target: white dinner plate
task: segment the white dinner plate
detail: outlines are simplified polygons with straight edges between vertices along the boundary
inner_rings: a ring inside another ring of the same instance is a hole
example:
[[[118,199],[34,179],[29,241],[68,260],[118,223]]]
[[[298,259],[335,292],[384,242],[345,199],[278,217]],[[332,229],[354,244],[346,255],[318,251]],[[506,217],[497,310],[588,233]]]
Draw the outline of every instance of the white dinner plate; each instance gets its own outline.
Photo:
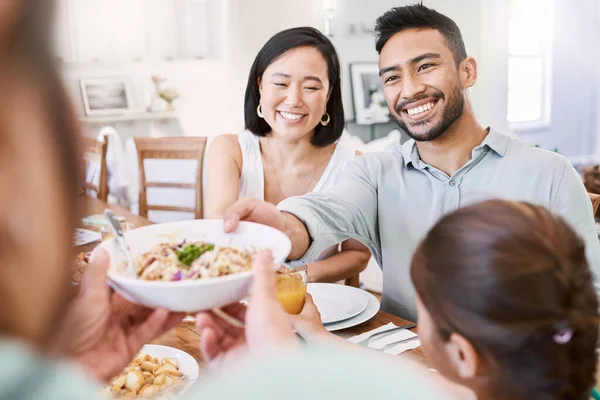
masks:
[[[364,311],[357,315],[351,318],[338,322],[324,325],[328,331],[336,331],[345,329],[350,328],[363,323],[369,320],[375,316],[378,312],[380,308],[380,303],[378,299],[372,294],[366,291],[361,291],[363,296],[367,299],[367,306]]]
[[[363,290],[352,287],[339,284],[319,283],[310,283],[307,287],[307,292],[310,293],[316,306],[319,311],[323,324],[329,324],[345,320],[353,317],[359,314],[365,310],[369,301],[363,294]]]

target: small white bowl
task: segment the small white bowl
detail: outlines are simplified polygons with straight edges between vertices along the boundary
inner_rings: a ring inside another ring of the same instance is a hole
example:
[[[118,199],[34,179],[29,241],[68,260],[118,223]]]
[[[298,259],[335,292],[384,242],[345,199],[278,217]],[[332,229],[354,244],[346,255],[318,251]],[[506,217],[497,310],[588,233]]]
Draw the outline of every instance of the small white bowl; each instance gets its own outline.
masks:
[[[182,350],[172,347],[160,345],[146,344],[142,348],[137,354],[147,354],[158,359],[167,358],[171,358],[176,360],[178,365],[179,371],[185,376],[186,380],[195,381],[199,378],[199,366],[197,361],[188,353]]]
[[[172,397],[168,396],[164,398],[177,398],[183,395],[197,380],[199,376],[199,363],[188,353],[179,349],[167,346],[147,344],[142,347],[138,354],[148,354],[149,356],[158,358],[159,360],[166,357],[167,358],[175,359],[177,362],[179,371],[183,374],[184,386],[175,390],[176,395]]]
[[[197,312],[221,307],[239,301],[248,295],[253,271],[249,271],[210,279],[171,281],[149,281],[127,277],[117,272],[117,266],[126,259],[114,239],[110,239],[99,245],[108,251],[110,259],[110,267],[108,273],[109,284],[121,295],[132,302],[151,308],[165,308],[177,312]],[[269,226],[248,222],[241,222],[236,232],[229,234],[224,233],[222,220],[192,220],[144,226],[123,233],[130,247],[133,257],[149,250],[154,244],[166,241],[165,234],[176,234],[177,238],[189,241],[202,240],[219,245],[229,245],[237,247],[245,247],[254,246],[258,249],[270,249],[273,254],[275,268],[279,267],[286,259],[291,249],[291,242],[285,234]]]

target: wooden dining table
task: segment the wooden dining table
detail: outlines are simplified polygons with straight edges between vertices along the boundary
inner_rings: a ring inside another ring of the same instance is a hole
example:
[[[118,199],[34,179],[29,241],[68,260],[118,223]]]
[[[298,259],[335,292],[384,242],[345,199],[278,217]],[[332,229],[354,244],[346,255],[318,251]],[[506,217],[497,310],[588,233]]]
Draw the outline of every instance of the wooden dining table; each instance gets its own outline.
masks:
[[[194,357],[202,368],[205,363],[199,351],[199,343],[200,335],[194,323],[182,322],[176,327],[161,337],[153,341],[152,343],[176,348],[185,351]],[[84,208],[86,215],[91,215],[102,214],[106,208],[111,209],[116,215],[124,217],[126,222],[132,223],[134,228],[153,224],[150,220],[132,213],[119,205],[109,204],[100,200],[86,196],[83,198],[84,204]],[[411,324],[411,322],[382,311],[379,311],[373,318],[362,324],[346,329],[334,332],[340,336],[346,338],[372,330],[391,322],[399,326]],[[424,355],[420,348],[407,351],[397,356],[408,358],[427,365]],[[76,247],[76,252],[91,252],[98,244],[98,242]],[[84,225],[82,220],[79,227],[92,230],[98,230],[99,226]]]

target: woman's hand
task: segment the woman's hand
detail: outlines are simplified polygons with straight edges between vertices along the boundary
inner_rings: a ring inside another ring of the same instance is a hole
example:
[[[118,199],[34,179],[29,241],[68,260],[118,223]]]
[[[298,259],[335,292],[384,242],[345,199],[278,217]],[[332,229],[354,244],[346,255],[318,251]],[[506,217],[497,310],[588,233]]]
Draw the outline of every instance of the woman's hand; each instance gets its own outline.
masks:
[[[183,320],[183,314],[173,314],[164,309],[151,310],[128,302],[109,288],[106,283],[106,276],[109,264],[109,258],[105,250],[97,249],[92,255],[92,260],[83,273],[80,292],[70,305],[51,348],[52,353],[74,359],[84,365],[101,381],[105,381],[118,374],[134,357],[144,344],[160,336]]]
[[[298,342],[287,315],[280,305],[276,297],[275,286],[275,273],[272,256],[269,251],[263,251],[257,255],[254,265],[254,274],[251,294],[248,307],[238,303],[222,309],[229,315],[245,323],[245,327],[235,327],[210,311],[197,314],[197,327],[201,337],[200,348],[204,359],[208,361],[211,367],[222,366],[231,362],[235,363],[241,355],[249,353],[261,354],[270,349],[282,346],[298,346]]]

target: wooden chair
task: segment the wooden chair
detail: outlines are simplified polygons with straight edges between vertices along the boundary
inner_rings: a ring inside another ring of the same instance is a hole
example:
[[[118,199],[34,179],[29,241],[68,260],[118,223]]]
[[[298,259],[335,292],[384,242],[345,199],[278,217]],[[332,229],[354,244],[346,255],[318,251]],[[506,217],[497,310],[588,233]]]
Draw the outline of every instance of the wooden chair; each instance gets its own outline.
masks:
[[[148,218],[148,210],[163,211],[188,212],[194,213],[196,219],[202,218],[202,169],[204,153],[207,139],[206,137],[166,137],[162,138],[134,138],[137,149],[139,170],[139,215]],[[144,167],[144,159],[188,159],[197,160],[196,183],[147,182]],[[166,188],[195,189],[195,207],[184,207],[153,205],[148,205],[147,200],[147,188]]]
[[[108,173],[106,159],[108,144],[108,138],[105,136],[101,142],[93,138],[85,137],[83,139],[83,176],[82,189],[84,194],[88,194],[88,190],[92,190],[96,193],[96,197],[101,200],[106,202],[108,197]],[[99,165],[99,177],[97,185],[87,181],[87,172],[91,165]]]
[[[600,195],[588,192],[588,194],[592,203],[593,207],[594,217],[598,216],[598,211],[600,207]]]

